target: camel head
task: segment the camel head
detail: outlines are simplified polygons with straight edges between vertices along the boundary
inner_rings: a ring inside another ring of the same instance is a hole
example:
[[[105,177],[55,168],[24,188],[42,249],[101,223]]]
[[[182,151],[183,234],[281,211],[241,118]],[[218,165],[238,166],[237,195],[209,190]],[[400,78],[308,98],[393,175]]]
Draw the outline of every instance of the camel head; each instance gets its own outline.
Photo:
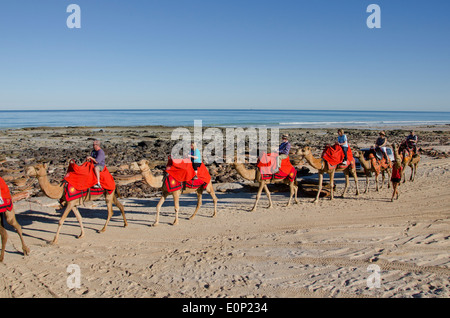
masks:
[[[307,155],[312,153],[312,151],[310,147],[308,146],[306,146],[302,148],[297,151],[297,154],[303,156],[303,157]]]
[[[398,164],[396,165],[400,165],[403,159],[402,155],[399,152],[399,148],[398,144],[394,143],[393,142],[392,147],[394,155],[395,161]]]
[[[42,177],[47,175],[48,164],[46,163],[41,163],[33,166],[29,166],[27,169],[26,173],[28,176],[37,177]]]
[[[138,162],[137,161],[138,166],[142,173],[143,172],[148,171],[150,169],[149,166],[149,161],[145,159],[143,159]]]
[[[361,151],[357,149],[353,150],[352,149],[352,153],[354,157],[358,158],[362,158],[364,156],[364,152]]]
[[[298,151],[295,152],[295,153],[289,156],[291,162],[294,166],[299,167],[303,165],[303,159],[304,159],[302,155],[298,154]]]

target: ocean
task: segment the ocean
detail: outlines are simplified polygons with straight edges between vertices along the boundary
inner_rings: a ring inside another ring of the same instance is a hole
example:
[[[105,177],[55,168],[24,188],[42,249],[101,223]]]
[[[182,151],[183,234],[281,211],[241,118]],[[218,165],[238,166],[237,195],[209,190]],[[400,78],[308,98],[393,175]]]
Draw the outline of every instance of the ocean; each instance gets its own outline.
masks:
[[[112,110],[36,110],[0,111],[0,129],[15,128],[46,127],[78,127],[82,126],[93,127],[130,126],[153,126],[157,125],[174,127],[193,126],[195,120],[202,120],[202,127],[267,127],[292,128],[329,128],[340,127],[344,128],[361,127],[369,128],[374,127],[396,127],[418,125],[450,124],[450,112],[371,111],[307,110],[247,110],[225,109],[150,109],[146,110],[130,109],[116,109]]]

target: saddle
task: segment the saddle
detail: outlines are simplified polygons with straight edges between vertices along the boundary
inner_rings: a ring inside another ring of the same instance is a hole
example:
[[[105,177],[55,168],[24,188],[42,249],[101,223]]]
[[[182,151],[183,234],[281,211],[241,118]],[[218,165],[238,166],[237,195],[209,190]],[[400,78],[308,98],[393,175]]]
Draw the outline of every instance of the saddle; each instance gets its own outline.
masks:
[[[67,182],[65,182],[64,187],[64,196],[61,198],[60,202],[62,205],[64,200],[67,202],[85,197],[92,195],[101,195],[107,192],[110,194],[114,191],[112,190],[108,190],[103,188],[94,188],[92,187],[86,190],[79,190],[77,189],[72,185]]]
[[[211,177],[207,168],[203,162],[197,170],[197,175],[198,179],[194,180],[193,179],[195,176],[195,172],[193,168],[192,163],[190,159],[174,159],[169,155],[167,166],[166,166],[164,179],[163,181],[166,186],[168,192],[171,192],[183,189],[190,188],[196,189],[203,185],[204,190],[211,181]]]
[[[274,153],[266,154],[268,153],[263,153],[258,159],[257,166],[260,172],[262,180],[277,179],[283,179],[288,178],[291,182],[295,180],[297,174],[297,170],[295,168],[291,163],[289,157],[282,160],[279,168],[277,171],[277,160],[278,154]]]
[[[0,187],[3,201],[4,201],[2,205],[0,207],[0,213],[3,213],[7,211],[11,211],[13,207],[12,196],[11,196],[9,188],[4,180],[0,176]]]
[[[193,189],[197,189],[201,187],[205,190],[209,182],[207,183],[202,180],[199,178],[195,180],[192,180],[180,182],[178,181],[173,177],[169,174],[165,174],[163,181],[165,185],[168,192],[173,192],[179,190],[184,190],[187,188]]]
[[[345,156],[341,146],[338,144],[332,145],[326,145],[322,154],[322,158],[327,164],[329,169],[331,170],[336,168],[343,169],[351,165],[355,168],[355,161],[350,147],[348,147],[347,154],[347,164],[343,165],[342,163]]]
[[[71,160],[66,174],[63,180],[69,184],[75,189],[79,191],[86,191],[91,188],[97,184],[97,178],[95,174],[94,168],[94,164],[89,161],[86,162],[81,165],[77,165],[74,160]],[[100,172],[100,183],[103,189],[108,190],[115,190],[116,186],[115,182],[112,176],[105,165],[104,170]]]

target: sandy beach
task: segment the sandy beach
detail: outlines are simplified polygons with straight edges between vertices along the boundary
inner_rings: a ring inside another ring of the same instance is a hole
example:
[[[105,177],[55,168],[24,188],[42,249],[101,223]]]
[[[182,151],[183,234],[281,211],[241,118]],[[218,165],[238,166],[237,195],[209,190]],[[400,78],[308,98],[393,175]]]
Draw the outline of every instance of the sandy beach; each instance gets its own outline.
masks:
[[[173,144],[170,140],[171,127],[52,128],[10,129],[0,131],[0,153],[4,156],[0,174],[8,184],[15,200],[14,205],[17,219],[23,229],[25,240],[32,253],[28,256],[23,255],[19,238],[11,226],[7,225],[8,237],[4,261],[0,266],[0,297],[27,298],[114,298],[118,297],[221,298],[241,297],[297,298],[314,297],[323,298],[374,297],[378,298],[403,297],[450,298],[450,194],[448,190],[450,173],[450,126],[415,127],[422,153],[415,181],[401,184],[399,200],[391,202],[392,191],[386,185],[377,193],[372,177],[368,193],[364,193],[365,177],[359,177],[360,196],[356,196],[353,180],[345,198],[340,197],[343,187],[343,174],[337,174],[337,187],[335,199],[322,198],[318,204],[312,204],[312,198],[299,191],[299,203],[286,207],[288,191],[271,186],[274,208],[267,209],[268,201],[264,193],[255,212],[249,212],[255,200],[255,187],[244,180],[229,165],[208,165],[219,201],[217,217],[212,218],[213,204],[209,194],[203,194],[203,205],[194,220],[187,220],[196,207],[197,196],[192,194],[181,196],[180,223],[173,227],[174,211],[173,200],[169,196],[162,208],[159,225],[153,228],[159,191],[145,184],[133,163],[144,158],[152,162],[153,174],[162,174],[167,157]],[[107,155],[108,167],[119,185],[128,223],[126,229],[117,207],[105,233],[98,233],[107,218],[105,201],[87,203],[79,208],[85,228],[85,237],[77,239],[80,229],[74,214],[70,213],[62,228],[58,244],[51,245],[62,211],[57,209],[57,201],[45,197],[35,179],[26,174],[27,167],[40,162],[49,163],[49,181],[56,183],[62,180],[69,159],[81,160],[89,153],[93,140],[99,138]],[[288,129],[293,147],[311,146],[319,154],[325,143],[335,142],[336,129]],[[378,133],[378,129],[346,129],[352,148],[364,148],[374,143]],[[79,287],[68,287],[68,267],[72,264],[78,265],[81,276]],[[408,127],[387,130],[388,142],[401,142],[408,133]],[[305,162],[298,180],[305,178],[317,180],[317,171]],[[368,284],[375,273],[380,280],[379,287]],[[409,180],[410,171],[407,167],[406,174]]]

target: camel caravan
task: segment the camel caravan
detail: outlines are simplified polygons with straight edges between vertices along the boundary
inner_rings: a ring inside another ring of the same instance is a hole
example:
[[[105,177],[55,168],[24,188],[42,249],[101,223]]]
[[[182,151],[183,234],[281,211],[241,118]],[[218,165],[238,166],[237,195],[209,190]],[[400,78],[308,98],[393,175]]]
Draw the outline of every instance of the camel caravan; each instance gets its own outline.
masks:
[[[351,176],[355,182],[356,196],[359,196],[358,178],[356,168],[356,158],[360,163],[366,177],[366,193],[368,189],[370,175],[375,175],[376,191],[382,188],[386,173],[392,182],[393,190],[391,201],[398,198],[398,189],[401,182],[405,182],[405,169],[408,165],[411,169],[410,181],[414,182],[420,157],[417,148],[417,137],[412,132],[401,145],[393,144],[394,160],[390,159],[386,153],[387,140],[384,132],[380,132],[380,136],[370,151],[352,150],[343,131],[339,129],[337,142],[333,145],[325,145],[318,157],[310,146],[292,149],[287,134],[282,136],[282,141],[277,151],[260,153],[256,164],[249,168],[247,163],[235,162],[231,163],[238,174],[243,178],[259,185],[254,204],[250,211],[255,211],[264,189],[269,202],[268,208],[272,208],[273,204],[268,184],[284,184],[289,186],[289,197],[286,206],[290,206],[293,200],[299,205],[297,194],[299,189],[297,170],[306,164],[317,170],[318,180],[314,201],[316,204],[325,191],[330,200],[334,200],[335,182],[335,172],[344,173],[345,185],[342,194],[344,198],[349,186]],[[128,225],[123,204],[118,200],[121,196],[118,185],[105,164],[105,154],[98,140],[94,140],[92,152],[80,166],[73,160],[69,161],[66,175],[59,184],[53,184],[48,180],[48,163],[39,163],[28,167],[27,174],[37,179],[43,193],[48,197],[57,201],[64,210],[58,224],[54,238],[50,243],[57,244],[60,231],[70,211],[74,213],[81,230],[79,238],[84,237],[83,220],[78,208],[86,202],[100,199],[105,200],[107,209],[105,225],[97,232],[104,233],[113,214],[113,205],[119,209],[123,218],[123,227]],[[189,220],[193,219],[202,205],[202,196],[205,191],[211,196],[214,207],[211,217],[216,217],[218,200],[213,187],[211,176],[208,169],[201,159],[201,154],[196,145],[192,142],[189,158],[176,159],[169,156],[163,176],[153,176],[150,161],[143,159],[136,163],[141,175],[132,177],[131,183],[142,179],[151,187],[160,189],[160,199],[156,206],[156,217],[152,226],[158,225],[161,207],[170,194],[173,198],[175,213],[174,225],[179,223],[180,198],[185,194],[197,193],[197,205]],[[0,176],[0,215],[5,215],[1,219],[0,232],[2,243],[0,261],[3,261],[7,235],[3,221],[4,219],[15,228],[21,240],[24,255],[28,255],[30,251],[23,239],[22,230],[15,217],[12,198],[8,186]],[[323,185],[324,173],[329,175],[329,190]],[[381,173],[383,178],[380,187],[377,179]]]

